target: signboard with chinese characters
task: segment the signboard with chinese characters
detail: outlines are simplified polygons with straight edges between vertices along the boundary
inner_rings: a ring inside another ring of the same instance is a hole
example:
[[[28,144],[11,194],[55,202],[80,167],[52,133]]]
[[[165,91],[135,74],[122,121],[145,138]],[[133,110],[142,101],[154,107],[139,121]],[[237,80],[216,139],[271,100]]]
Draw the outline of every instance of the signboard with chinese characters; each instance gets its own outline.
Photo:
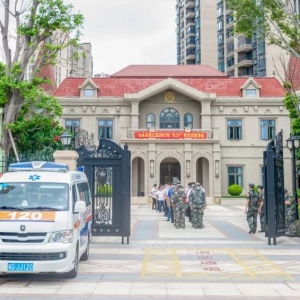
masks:
[[[207,134],[208,133],[199,131],[195,132],[191,132],[163,131],[152,132],[144,131],[138,131],[134,133],[134,137],[137,139],[146,139],[150,138],[163,139],[205,139],[207,138]]]

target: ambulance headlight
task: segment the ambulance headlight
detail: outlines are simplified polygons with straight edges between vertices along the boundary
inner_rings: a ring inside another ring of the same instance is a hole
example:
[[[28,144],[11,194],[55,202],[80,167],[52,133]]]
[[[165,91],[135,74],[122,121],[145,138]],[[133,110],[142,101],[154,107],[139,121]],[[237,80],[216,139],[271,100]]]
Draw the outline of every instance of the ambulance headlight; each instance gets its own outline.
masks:
[[[51,236],[49,240],[50,243],[72,243],[73,241],[73,230],[68,230],[66,231],[60,231],[54,232]]]

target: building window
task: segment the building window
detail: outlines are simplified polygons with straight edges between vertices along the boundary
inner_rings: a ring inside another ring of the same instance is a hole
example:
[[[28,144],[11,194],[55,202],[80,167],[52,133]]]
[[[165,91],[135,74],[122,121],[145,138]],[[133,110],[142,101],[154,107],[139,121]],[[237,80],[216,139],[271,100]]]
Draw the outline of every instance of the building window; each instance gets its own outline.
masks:
[[[275,138],[275,120],[262,120],[260,121],[261,133],[261,139],[264,140],[271,140]]]
[[[101,139],[113,139],[113,121],[111,120],[98,120],[98,138]]]
[[[256,97],[256,91],[258,90],[254,89],[246,89],[246,96],[249,97]]]
[[[75,130],[80,128],[80,120],[76,119],[66,119],[65,122],[65,129],[70,132],[74,134],[77,131]]]
[[[184,115],[184,127],[189,128],[193,128],[193,118],[192,114],[188,113]]]
[[[87,97],[94,97],[94,89],[84,89],[84,96]]]
[[[242,138],[242,120],[227,120],[227,139],[230,140],[241,140]]]
[[[165,108],[160,114],[160,127],[161,129],[165,129],[180,128],[180,124],[179,115],[178,111],[172,108]]]
[[[155,125],[156,122],[155,121],[155,115],[152,113],[151,113],[147,115],[146,122],[146,128],[155,127],[156,123]]]
[[[228,167],[228,186],[235,184],[240,185],[242,188],[243,186],[243,167],[239,166],[235,167]]]

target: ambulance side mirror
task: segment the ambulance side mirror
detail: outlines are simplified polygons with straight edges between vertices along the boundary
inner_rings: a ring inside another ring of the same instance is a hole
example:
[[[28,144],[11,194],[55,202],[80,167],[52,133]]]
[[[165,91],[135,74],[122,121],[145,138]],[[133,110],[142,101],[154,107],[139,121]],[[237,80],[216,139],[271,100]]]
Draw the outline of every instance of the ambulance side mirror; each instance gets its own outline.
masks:
[[[86,210],[86,205],[84,201],[76,201],[74,209],[74,213],[84,213]]]

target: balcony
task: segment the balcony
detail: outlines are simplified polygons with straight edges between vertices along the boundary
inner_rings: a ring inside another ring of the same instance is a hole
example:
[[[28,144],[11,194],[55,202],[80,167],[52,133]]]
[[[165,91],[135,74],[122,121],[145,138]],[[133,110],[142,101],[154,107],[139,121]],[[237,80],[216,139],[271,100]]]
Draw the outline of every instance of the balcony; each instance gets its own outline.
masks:
[[[195,17],[195,13],[194,8],[187,8],[186,11],[186,18],[194,18]]]
[[[238,61],[235,67],[239,68],[240,67],[248,67],[253,66],[253,59],[251,54],[251,56],[246,54],[245,54],[243,55],[242,55],[238,57]]]
[[[175,143],[187,141],[198,143],[205,143],[208,139],[210,142],[213,140],[219,141],[219,132],[218,128],[210,129],[188,129],[190,128],[182,129],[161,129],[151,128],[147,129],[141,128],[137,129],[121,128],[121,138],[122,142],[132,142],[147,143],[155,141],[171,143]]]
[[[193,18],[189,18],[191,19],[187,19],[186,22],[186,26],[195,26],[195,19]]]
[[[252,40],[245,37],[243,37],[238,39],[237,48],[236,52],[245,52],[245,53],[249,52],[253,50],[252,41]]]
[[[191,8],[195,7],[195,1],[193,0],[186,0],[186,8]]]

